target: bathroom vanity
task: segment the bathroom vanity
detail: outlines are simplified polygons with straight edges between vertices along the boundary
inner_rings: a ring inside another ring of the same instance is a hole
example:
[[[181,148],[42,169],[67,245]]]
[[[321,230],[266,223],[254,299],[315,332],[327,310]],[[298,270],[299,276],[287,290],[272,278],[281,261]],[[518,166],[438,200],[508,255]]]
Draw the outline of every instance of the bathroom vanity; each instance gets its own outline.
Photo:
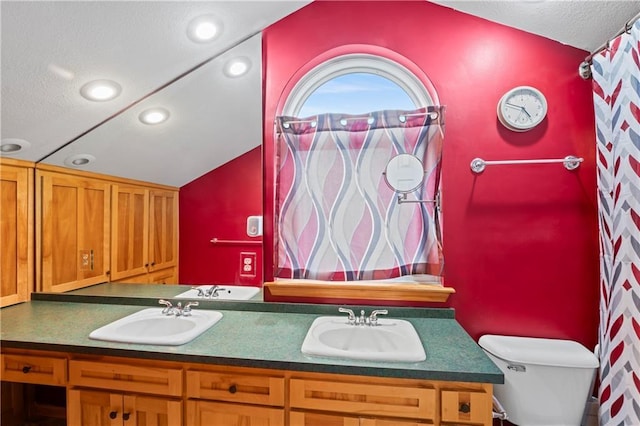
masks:
[[[336,306],[212,302],[199,307],[221,311],[223,318],[211,328],[189,343],[179,346],[163,346],[116,343],[88,339],[92,330],[142,309],[133,299],[120,299],[118,304],[100,303],[78,303],[83,299],[60,295],[59,301],[38,300],[2,309],[1,359],[0,368],[4,388],[3,423],[9,425],[11,415],[20,416],[19,393],[12,387],[24,384],[50,385],[66,394],[66,405],[62,411],[68,425],[198,425],[339,426],[482,425],[491,425],[492,385],[504,382],[502,373],[457,323],[451,309],[389,308],[389,317],[402,318],[412,323],[426,348],[427,359],[420,362],[380,362],[306,356],[300,350],[306,332],[319,315],[338,315]],[[16,397],[7,402],[7,394]]]

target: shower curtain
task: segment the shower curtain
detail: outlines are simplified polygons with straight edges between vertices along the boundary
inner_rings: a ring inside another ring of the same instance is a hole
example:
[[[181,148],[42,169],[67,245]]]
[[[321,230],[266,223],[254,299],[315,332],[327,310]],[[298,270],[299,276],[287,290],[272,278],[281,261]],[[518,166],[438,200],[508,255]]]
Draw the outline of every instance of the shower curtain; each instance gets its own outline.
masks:
[[[594,100],[596,122],[600,240],[601,293],[599,342],[600,346],[600,382],[599,392],[601,425],[640,425],[640,21],[636,21],[629,33],[625,33],[611,42],[609,48],[594,57],[592,65]]]
[[[406,153],[414,155],[423,163],[425,178],[423,184],[409,195],[410,199],[435,199],[440,189],[440,173],[444,120],[444,107],[428,107],[412,111],[378,111],[358,116],[328,113],[305,118],[278,117],[278,148],[276,194],[276,277],[339,281],[384,279],[413,274],[442,275],[442,262],[438,210],[435,203],[412,203],[398,204],[396,194],[385,184],[384,171],[387,163],[394,155]]]

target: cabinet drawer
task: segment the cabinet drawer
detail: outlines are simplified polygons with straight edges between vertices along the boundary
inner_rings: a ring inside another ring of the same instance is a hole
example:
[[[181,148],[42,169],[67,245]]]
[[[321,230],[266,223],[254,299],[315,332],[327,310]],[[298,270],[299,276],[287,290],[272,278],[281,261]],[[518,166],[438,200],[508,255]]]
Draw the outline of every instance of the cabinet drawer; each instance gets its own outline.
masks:
[[[284,408],[279,408],[261,407],[246,405],[227,403],[190,400],[186,402],[186,426],[229,426],[233,425],[244,426],[285,426],[285,421]]]
[[[4,381],[50,385],[66,385],[67,371],[67,360],[64,358],[60,358],[41,356],[33,356],[14,354],[0,354],[0,378]]]
[[[186,371],[187,398],[193,398],[248,403],[261,405],[284,406],[284,399],[285,379],[281,377],[265,375],[254,375],[238,373],[229,373],[202,371]]]
[[[457,422],[485,424],[491,424],[492,400],[491,395],[485,392],[473,391],[457,391],[441,390],[441,417],[443,422]]]
[[[372,415],[424,419],[435,419],[436,390],[428,387],[417,387],[395,386],[373,384],[299,379],[292,379],[290,381],[290,397],[291,407],[315,410],[330,411],[364,415]]]
[[[182,396],[182,370],[159,367],[146,367],[126,364],[71,360],[69,366],[69,383],[74,386],[80,386],[96,388],[173,396]]]
[[[293,426],[420,426],[433,425],[433,422],[424,422],[416,420],[383,419],[369,418],[362,418],[354,416],[350,416],[333,414],[323,414],[312,412],[303,412],[291,411],[289,415],[290,425]]]

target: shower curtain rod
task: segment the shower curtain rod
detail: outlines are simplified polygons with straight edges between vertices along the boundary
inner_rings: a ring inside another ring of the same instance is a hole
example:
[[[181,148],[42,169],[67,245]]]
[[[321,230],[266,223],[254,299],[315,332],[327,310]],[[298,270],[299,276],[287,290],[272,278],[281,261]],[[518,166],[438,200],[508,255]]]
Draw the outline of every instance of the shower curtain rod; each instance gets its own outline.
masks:
[[[610,39],[606,41],[586,57],[579,67],[579,73],[583,79],[589,79],[591,76],[591,72],[589,66],[591,65],[593,57],[604,50],[608,48],[611,42],[617,37],[624,33],[628,33],[631,29],[633,25],[640,17],[640,11],[631,19],[616,33]]]

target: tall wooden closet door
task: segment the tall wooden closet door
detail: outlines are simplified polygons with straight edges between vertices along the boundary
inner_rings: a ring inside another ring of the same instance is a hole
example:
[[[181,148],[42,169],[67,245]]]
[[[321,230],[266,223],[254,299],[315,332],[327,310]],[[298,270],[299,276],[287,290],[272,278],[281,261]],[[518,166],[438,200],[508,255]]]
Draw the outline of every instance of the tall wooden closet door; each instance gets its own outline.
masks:
[[[0,229],[1,258],[0,263],[0,307],[6,306],[28,300],[30,293],[33,289],[33,168],[18,167],[2,165],[0,169],[0,212],[1,216]]]
[[[40,280],[42,291],[60,292],[80,288],[109,280],[110,196],[110,184],[105,182],[81,177],[69,176],[48,172],[38,171],[38,176],[41,201],[41,219],[39,231],[40,241],[40,252],[42,261]]]

